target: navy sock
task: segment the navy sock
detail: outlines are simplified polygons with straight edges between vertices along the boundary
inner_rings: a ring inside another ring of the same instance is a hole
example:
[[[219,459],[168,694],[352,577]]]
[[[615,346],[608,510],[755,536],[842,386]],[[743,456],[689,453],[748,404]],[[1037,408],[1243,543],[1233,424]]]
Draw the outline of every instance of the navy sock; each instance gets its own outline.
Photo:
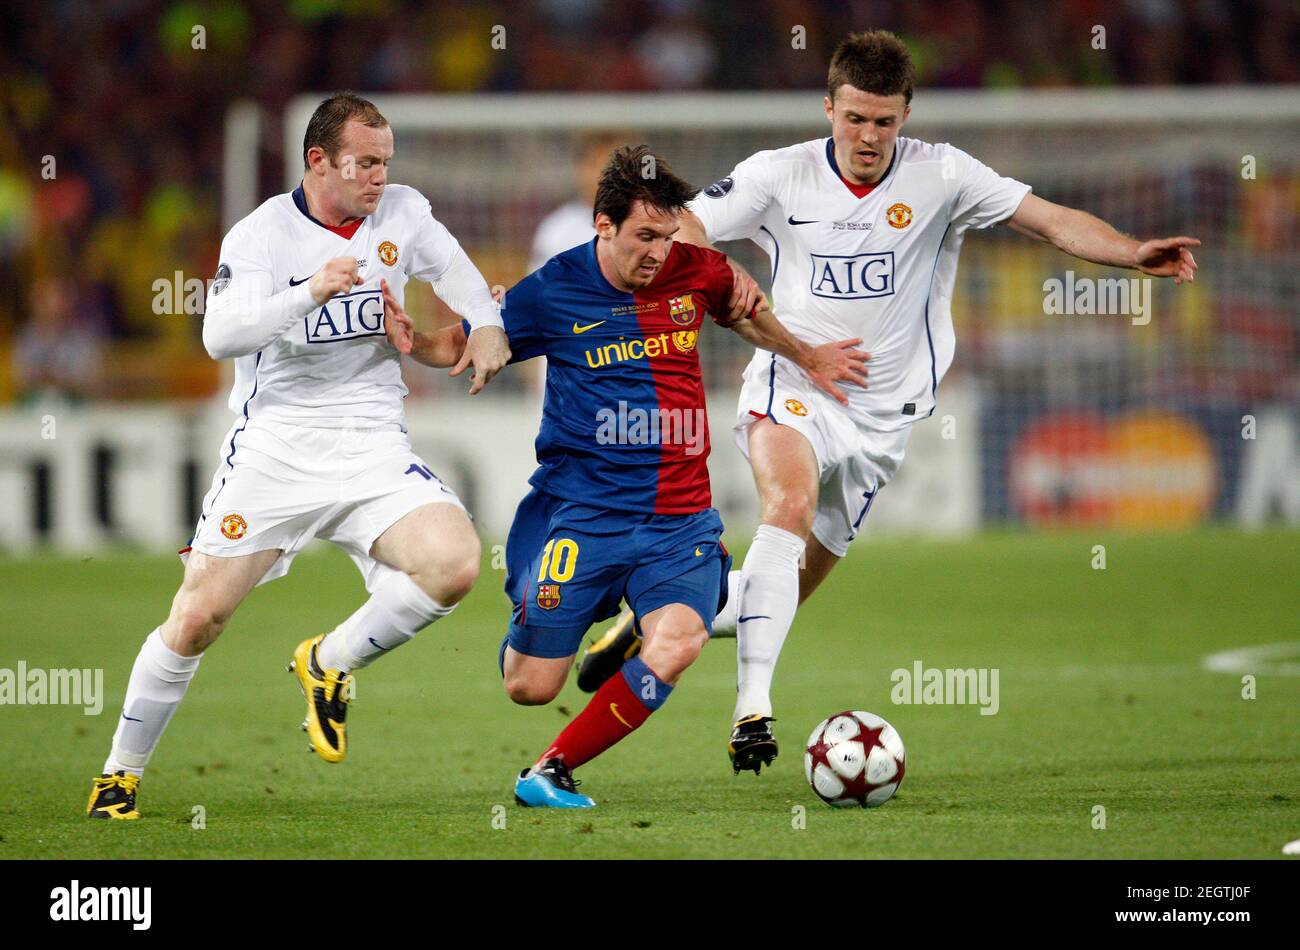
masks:
[[[649,710],[654,711],[660,708],[672,692],[673,687],[662,680],[651,670],[638,654],[622,666],[622,674],[629,688]]]

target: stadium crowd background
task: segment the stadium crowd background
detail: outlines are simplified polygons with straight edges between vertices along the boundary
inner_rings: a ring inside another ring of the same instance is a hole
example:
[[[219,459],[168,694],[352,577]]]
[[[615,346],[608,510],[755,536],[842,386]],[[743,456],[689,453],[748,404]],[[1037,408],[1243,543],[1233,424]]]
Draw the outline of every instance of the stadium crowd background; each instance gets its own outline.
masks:
[[[0,404],[54,392],[76,400],[208,396],[219,388],[217,365],[202,350],[197,316],[155,314],[153,281],[174,275],[210,277],[223,231],[219,215],[223,120],[230,103],[249,98],[262,107],[268,127],[260,179],[264,195],[280,190],[283,166],[278,122],[285,102],[300,91],[351,88],[367,92],[749,90],[818,89],[831,48],[843,33],[868,25],[896,30],[912,47],[921,88],[1294,83],[1300,81],[1300,5],[1284,0],[1237,4],[1221,0],[1032,0],[956,4],[913,0],[719,2],[550,0],[534,3],[415,3],[396,0],[224,0],[163,3],[122,0],[97,4],[58,2],[11,7],[0,43]],[[1265,242],[1294,246],[1300,184],[1291,179],[1272,192],[1282,211]],[[1078,40],[1099,23],[1107,26],[1110,56],[1090,56]],[[492,50],[489,33],[497,23],[509,24],[507,49]],[[790,24],[806,26],[807,51],[791,49]],[[205,49],[192,48],[194,25],[205,27]]]

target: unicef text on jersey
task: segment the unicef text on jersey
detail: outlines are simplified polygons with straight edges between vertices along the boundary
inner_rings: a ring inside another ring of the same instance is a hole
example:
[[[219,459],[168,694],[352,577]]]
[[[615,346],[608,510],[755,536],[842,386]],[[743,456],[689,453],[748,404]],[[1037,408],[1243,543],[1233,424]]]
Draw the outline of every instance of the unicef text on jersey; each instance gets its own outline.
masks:
[[[813,295],[826,298],[845,300],[867,299],[894,295],[894,252],[888,251],[845,256],[812,254],[812,272],[810,288]]]
[[[338,295],[330,299],[316,311],[304,317],[307,343],[329,343],[369,336],[381,336],[385,335],[382,292],[377,288]]]

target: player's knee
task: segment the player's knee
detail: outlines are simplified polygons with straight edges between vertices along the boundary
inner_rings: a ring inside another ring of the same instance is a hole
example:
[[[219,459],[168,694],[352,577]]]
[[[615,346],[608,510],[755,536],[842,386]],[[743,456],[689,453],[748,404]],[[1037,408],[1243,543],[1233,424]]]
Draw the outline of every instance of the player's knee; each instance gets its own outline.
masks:
[[[505,691],[513,702],[520,705],[545,705],[555,698],[562,686],[562,682],[558,684],[547,683],[534,677],[507,674],[504,680]]]
[[[676,651],[676,657],[683,670],[698,659],[708,639],[707,631],[701,623],[684,631],[677,639],[675,647]]]
[[[192,655],[202,652],[220,635],[229,619],[228,613],[216,609],[211,602],[199,597],[180,597],[172,610],[174,649],[184,655]]]
[[[456,552],[445,552],[432,560],[428,567],[410,575],[416,584],[438,603],[448,607],[456,604],[470,592],[478,577],[481,551],[476,537],[472,545],[464,545]]]
[[[762,521],[805,538],[811,528],[817,502],[816,493],[801,487],[789,486],[770,491],[763,500],[762,513]]]
[[[441,584],[442,590],[439,602],[447,606],[457,603],[468,595],[477,579],[479,570],[479,563],[477,557],[470,559],[466,559],[450,566],[443,575]]]
[[[643,658],[653,671],[667,682],[674,682],[681,673],[696,661],[708,640],[707,630],[700,621],[673,627],[662,627],[657,631],[653,645],[649,643],[643,649]]]

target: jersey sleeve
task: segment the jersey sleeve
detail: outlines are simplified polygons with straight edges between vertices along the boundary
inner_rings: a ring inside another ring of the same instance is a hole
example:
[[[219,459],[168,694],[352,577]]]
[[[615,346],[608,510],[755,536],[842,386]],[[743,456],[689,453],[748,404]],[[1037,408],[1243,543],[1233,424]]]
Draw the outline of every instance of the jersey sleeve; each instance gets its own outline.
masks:
[[[506,293],[501,311],[501,315],[511,352],[511,363],[522,362],[547,353],[546,339],[541,328],[541,320],[544,310],[544,299],[547,282],[543,276],[544,268],[527,276]]]
[[[483,277],[445,226],[434,218],[429,203],[421,197],[421,210],[418,214],[408,272],[411,277],[429,282],[440,299],[469,323],[472,328],[502,325],[497,306]]]
[[[963,151],[945,144],[942,159],[944,176],[955,182],[951,202],[950,221],[959,227],[980,229],[989,227],[1010,217],[1030,190],[1030,186],[1011,178],[998,175],[995,171]]]
[[[753,238],[758,232],[768,208],[773,200],[771,181],[772,165],[760,152],[740,163],[731,174],[702,190],[688,205],[688,209],[700,219],[710,242]]]
[[[722,319],[728,310],[727,306],[734,284],[734,275],[725,255],[719,252],[707,251],[704,263],[708,298],[708,311],[714,322],[721,326],[731,326]]]
[[[205,304],[202,334],[205,347],[214,360],[243,356],[262,349],[278,338],[316,306],[307,280],[281,289],[275,286],[266,232],[245,220],[234,226],[223,239],[217,274],[209,286]]]

